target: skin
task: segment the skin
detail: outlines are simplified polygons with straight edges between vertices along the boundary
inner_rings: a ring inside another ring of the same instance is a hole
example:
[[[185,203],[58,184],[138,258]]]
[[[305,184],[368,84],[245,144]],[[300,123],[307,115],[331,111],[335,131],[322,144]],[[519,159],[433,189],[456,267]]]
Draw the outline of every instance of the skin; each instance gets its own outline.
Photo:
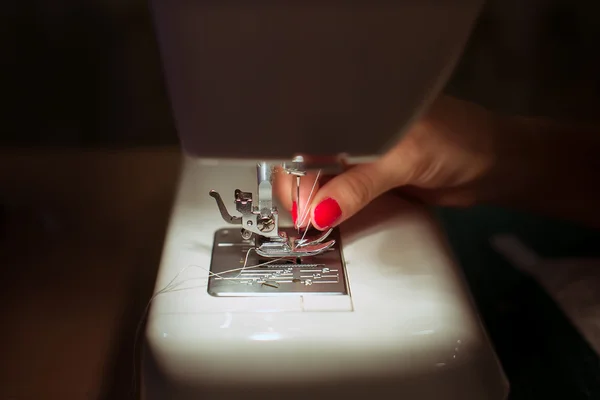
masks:
[[[398,144],[374,163],[350,166],[340,175],[319,180],[310,203],[305,206],[316,176],[312,174],[302,180],[301,195],[298,207],[298,219],[305,228],[312,219],[315,207],[324,199],[333,198],[338,202],[343,214],[332,226],[340,225],[377,197],[390,191],[419,200],[427,204],[451,207],[467,207],[482,204],[495,205],[531,211],[600,228],[600,131],[594,127],[567,125],[544,119],[512,117],[495,114],[477,105],[442,95],[410,129]],[[291,210],[292,178],[284,173],[277,173],[275,183],[275,191],[285,208]],[[329,228],[313,225],[318,230]]]

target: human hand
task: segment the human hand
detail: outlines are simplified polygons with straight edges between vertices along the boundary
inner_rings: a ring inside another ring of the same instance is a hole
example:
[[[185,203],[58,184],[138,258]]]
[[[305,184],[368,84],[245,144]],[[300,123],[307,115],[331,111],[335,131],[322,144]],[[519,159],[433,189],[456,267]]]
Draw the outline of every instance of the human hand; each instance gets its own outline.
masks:
[[[353,166],[336,176],[318,180],[309,202],[307,202],[317,175],[311,174],[301,180],[301,198],[293,205],[291,195],[293,178],[280,171],[275,182],[275,191],[283,206],[292,212],[294,223],[301,227],[306,227],[310,221],[315,228],[322,230],[338,225],[355,214],[378,196],[393,189],[431,204],[447,206],[468,206],[491,196],[495,190],[498,153],[510,147],[510,138],[500,132],[502,124],[499,117],[476,105],[447,97],[440,97],[409,130],[399,143],[375,162]]]

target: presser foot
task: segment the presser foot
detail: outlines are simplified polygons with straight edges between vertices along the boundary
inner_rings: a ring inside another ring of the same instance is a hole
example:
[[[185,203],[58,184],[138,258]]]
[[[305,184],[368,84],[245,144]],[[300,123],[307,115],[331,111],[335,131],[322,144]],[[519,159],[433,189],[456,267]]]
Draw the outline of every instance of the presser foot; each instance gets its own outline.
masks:
[[[331,229],[320,236],[305,238],[288,238],[284,231],[278,238],[271,238],[267,240],[263,240],[256,245],[255,252],[262,257],[269,258],[284,258],[288,257],[292,258],[313,257],[331,250],[337,241],[333,240],[325,241],[333,230]]]

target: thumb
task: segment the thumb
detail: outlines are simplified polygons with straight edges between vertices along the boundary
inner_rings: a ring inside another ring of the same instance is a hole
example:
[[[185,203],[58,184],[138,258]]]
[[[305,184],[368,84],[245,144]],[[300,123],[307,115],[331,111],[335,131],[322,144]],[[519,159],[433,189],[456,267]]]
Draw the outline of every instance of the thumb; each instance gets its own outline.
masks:
[[[404,180],[400,169],[395,165],[392,158],[385,157],[375,162],[367,164],[360,164],[351,168],[337,176],[320,188],[311,204],[312,225],[319,230],[325,230],[338,225],[355,214],[380,195],[401,184]]]

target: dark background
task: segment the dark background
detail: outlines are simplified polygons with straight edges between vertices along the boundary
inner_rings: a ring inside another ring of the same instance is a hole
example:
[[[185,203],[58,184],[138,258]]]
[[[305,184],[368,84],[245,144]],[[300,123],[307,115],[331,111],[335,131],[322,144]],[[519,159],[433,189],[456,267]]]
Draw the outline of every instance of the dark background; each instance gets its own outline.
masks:
[[[177,143],[161,75],[159,57],[146,2],[142,0],[72,0],[13,2],[3,2],[0,24],[3,72],[0,77],[5,99],[2,109],[4,125],[2,140],[7,144],[66,145],[73,146],[161,144]],[[598,50],[600,2],[579,0],[491,0],[488,4],[448,90],[455,95],[479,102],[493,109],[516,113],[568,117],[595,116],[598,106],[600,54]]]
[[[0,398],[125,398],[130,384],[133,332],[152,288],[171,199],[177,176],[177,139],[162,80],[160,63],[146,2],[141,0],[3,1],[0,24],[2,106],[0,144],[0,194],[1,214],[0,269],[9,290],[2,294],[2,367],[0,373]],[[496,232],[516,232],[545,256],[598,255],[598,234],[574,226],[502,210],[479,208],[467,211],[437,210],[461,263],[513,387],[512,399],[543,399],[547,398],[600,399],[600,361],[538,285],[515,271],[491,251],[487,239]],[[600,107],[600,1],[535,0],[490,0],[447,92],[499,111],[562,118],[596,119]]]

